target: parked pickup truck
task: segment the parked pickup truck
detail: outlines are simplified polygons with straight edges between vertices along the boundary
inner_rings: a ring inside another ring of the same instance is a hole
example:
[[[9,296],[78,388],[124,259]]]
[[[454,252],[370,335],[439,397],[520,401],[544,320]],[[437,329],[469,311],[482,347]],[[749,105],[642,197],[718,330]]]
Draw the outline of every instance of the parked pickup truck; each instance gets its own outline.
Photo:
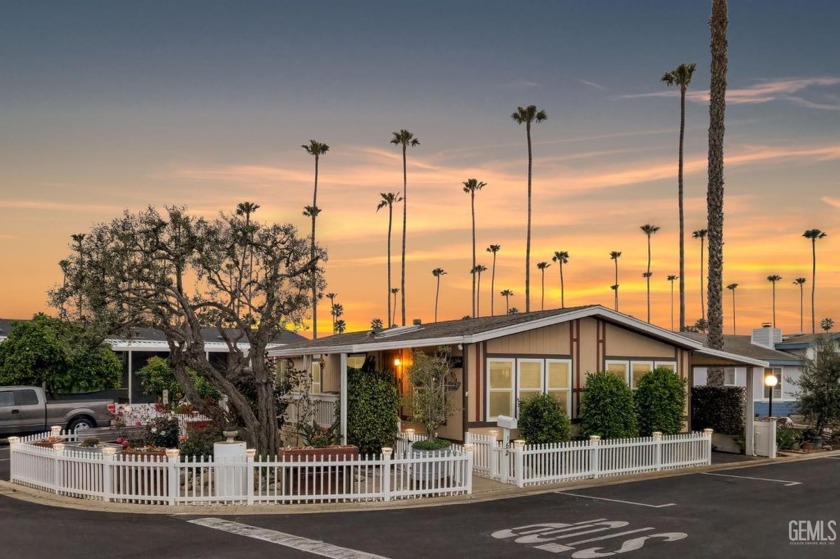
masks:
[[[0,437],[25,433],[46,432],[55,424],[71,431],[81,427],[91,428],[109,425],[112,417],[107,407],[114,402],[107,400],[78,400],[74,399],[48,400],[42,388],[23,386],[0,386]]]

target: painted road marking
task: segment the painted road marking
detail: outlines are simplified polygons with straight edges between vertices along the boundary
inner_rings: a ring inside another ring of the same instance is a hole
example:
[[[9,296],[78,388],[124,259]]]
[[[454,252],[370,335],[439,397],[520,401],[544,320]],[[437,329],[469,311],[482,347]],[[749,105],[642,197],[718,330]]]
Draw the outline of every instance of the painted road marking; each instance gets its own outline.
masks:
[[[793,486],[802,484],[802,482],[795,481],[774,479],[754,477],[731,475],[715,473],[707,472],[703,472],[703,475],[737,478],[742,479],[754,480],[781,483],[787,486]]]
[[[301,537],[277,531],[259,528],[218,518],[202,518],[187,521],[194,524],[230,533],[276,544],[317,555],[334,559],[388,559],[382,556],[337,546],[320,541]]]
[[[655,505],[635,502],[613,499],[589,496],[585,495],[575,494],[570,493],[561,491],[556,492],[562,495],[566,495],[575,497],[606,501],[652,508],[663,508],[677,505],[674,503],[670,503],[659,505]]]

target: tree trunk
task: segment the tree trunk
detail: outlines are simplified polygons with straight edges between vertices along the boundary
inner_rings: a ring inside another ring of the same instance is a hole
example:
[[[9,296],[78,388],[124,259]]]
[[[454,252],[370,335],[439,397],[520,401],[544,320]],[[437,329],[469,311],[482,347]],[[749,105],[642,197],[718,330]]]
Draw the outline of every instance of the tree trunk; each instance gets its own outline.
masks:
[[[407,212],[407,179],[406,146],[404,143],[402,147],[403,155],[403,172],[404,178],[403,201],[403,219],[402,242],[401,269],[401,305],[402,309],[401,314],[401,326],[406,326],[406,296],[405,292],[406,244]]]
[[[493,255],[493,259],[491,277],[491,316],[495,316],[494,309],[495,285],[495,279],[496,257],[496,253],[494,250]]]
[[[812,239],[812,274],[811,297],[811,308],[812,330],[812,334],[816,334],[815,325],[815,285],[816,263],[816,254],[815,250],[816,238]]]
[[[711,349],[723,350],[722,301],[723,244],[724,166],[725,98],[727,82],[727,42],[728,8],[726,0],[713,0],[710,22],[711,38],[710,124],[709,128],[708,183],[707,197],[709,250],[708,283],[708,344]],[[724,375],[721,367],[712,367],[709,371],[708,384],[714,386],[724,386]]]
[[[477,308],[476,274],[475,270],[476,268],[476,244],[475,221],[474,198],[474,190],[471,190],[471,206],[472,228],[472,272],[473,270],[472,279],[472,316],[476,318]]]
[[[684,158],[685,103],[686,85],[681,85],[681,108],[678,163],[678,201],[679,223],[679,332],[684,332],[686,327],[685,316],[685,245],[684,206],[684,196],[683,192],[684,188],[683,178]]]
[[[531,242],[531,230],[532,220],[531,216],[532,210],[532,153],[531,130],[531,123],[529,120],[526,125],[528,156],[528,170],[527,193],[527,234],[526,238],[525,289],[525,313],[530,312],[530,264]]]
[[[393,324],[391,305],[391,287],[392,283],[391,268],[391,247],[392,227],[393,209],[392,204],[389,203],[389,214],[388,235],[387,258],[387,285],[388,283],[387,292],[387,303],[388,311],[386,328],[390,328]]]
[[[559,263],[560,269],[560,274],[561,296],[561,308],[565,308],[564,297],[564,283],[563,264],[562,259]]]
[[[311,259],[314,264],[315,260],[316,234],[317,200],[318,176],[319,161],[319,157],[316,153],[315,158],[315,171],[313,197],[311,224]],[[317,266],[312,271],[312,290],[313,320],[313,339],[317,339],[318,335],[317,320],[317,305],[318,301],[317,294]]]

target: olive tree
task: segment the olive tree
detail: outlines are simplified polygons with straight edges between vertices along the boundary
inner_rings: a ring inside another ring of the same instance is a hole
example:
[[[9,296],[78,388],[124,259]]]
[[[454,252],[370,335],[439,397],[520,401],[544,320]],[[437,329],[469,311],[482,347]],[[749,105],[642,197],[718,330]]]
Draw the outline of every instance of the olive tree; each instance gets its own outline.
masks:
[[[282,329],[300,324],[311,303],[306,293],[311,290],[313,273],[321,285],[323,281],[319,264],[326,254],[319,248],[312,258],[309,243],[289,224],[263,224],[245,217],[241,212],[221,213],[215,220],[189,215],[184,207],[169,207],[161,212],[152,207],[135,214],[127,212],[110,222],[96,225],[74,248],[63,266],[71,276],[51,292],[51,303],[63,313],[97,325],[103,333],[133,326],[150,326],[163,332],[170,348],[170,362],[186,397],[205,412],[219,418],[217,410],[206,409],[193,384],[188,369],[194,371],[228,400],[229,418],[240,427],[240,435],[261,454],[275,454],[279,445],[274,367],[267,361],[266,347]],[[212,325],[230,353],[226,365],[214,367],[208,360],[201,328]]]

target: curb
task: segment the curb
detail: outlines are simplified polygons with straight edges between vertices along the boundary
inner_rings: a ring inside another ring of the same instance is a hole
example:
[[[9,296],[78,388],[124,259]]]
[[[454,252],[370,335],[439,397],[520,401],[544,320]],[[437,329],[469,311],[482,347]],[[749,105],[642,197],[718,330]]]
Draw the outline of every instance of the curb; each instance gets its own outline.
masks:
[[[55,494],[6,481],[0,481],[0,496],[11,498],[40,505],[79,510],[123,514],[143,514],[199,516],[203,515],[228,516],[305,514],[394,510],[471,504],[586,488],[615,485],[698,474],[721,470],[734,470],[776,464],[813,460],[827,457],[840,456],[840,450],[823,452],[818,455],[785,455],[776,459],[766,458],[702,466],[689,469],[681,469],[583,480],[578,482],[556,483],[521,488],[496,482],[499,488],[463,496],[423,498],[415,501],[399,501],[360,503],[301,504],[285,505],[152,505],[106,502],[80,499]]]

